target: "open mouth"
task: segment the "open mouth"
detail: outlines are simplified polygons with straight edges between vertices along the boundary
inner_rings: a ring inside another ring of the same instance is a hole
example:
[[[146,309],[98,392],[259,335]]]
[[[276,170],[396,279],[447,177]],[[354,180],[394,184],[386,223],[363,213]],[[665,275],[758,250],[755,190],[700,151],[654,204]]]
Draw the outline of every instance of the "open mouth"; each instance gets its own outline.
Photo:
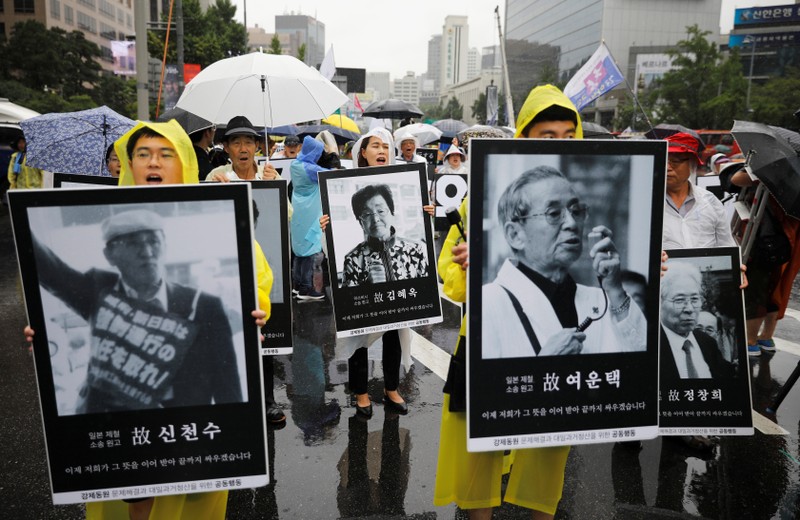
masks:
[[[386,158],[382,156],[380,156],[376,158],[376,162],[380,164],[385,164],[386,162]]]
[[[149,184],[159,184],[163,182],[163,179],[160,174],[159,174],[151,173],[153,174],[148,174],[146,178],[146,183]]]

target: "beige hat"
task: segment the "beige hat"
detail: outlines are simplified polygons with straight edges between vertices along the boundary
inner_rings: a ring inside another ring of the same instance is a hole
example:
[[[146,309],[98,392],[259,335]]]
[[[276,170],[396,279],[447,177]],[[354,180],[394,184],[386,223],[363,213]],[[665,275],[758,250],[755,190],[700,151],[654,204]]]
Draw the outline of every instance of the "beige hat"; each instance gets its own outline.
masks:
[[[113,215],[104,220],[101,227],[103,239],[107,242],[121,236],[141,231],[163,231],[163,221],[159,215],[149,210],[133,210]]]

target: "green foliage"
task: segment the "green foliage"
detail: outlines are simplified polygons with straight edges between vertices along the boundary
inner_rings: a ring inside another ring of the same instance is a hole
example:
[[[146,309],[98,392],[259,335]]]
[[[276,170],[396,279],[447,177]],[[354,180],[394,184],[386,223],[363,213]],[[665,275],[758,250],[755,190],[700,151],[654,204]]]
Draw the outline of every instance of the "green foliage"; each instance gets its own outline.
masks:
[[[301,61],[305,62],[306,52],[306,45],[304,42],[303,45],[302,43],[298,49],[298,51],[297,58]]]
[[[477,120],[479,124],[486,124],[487,122],[486,95],[485,92],[480,94],[471,107],[471,116]],[[505,112],[505,97],[503,93],[499,91],[498,96],[498,123],[503,123],[507,120]]]
[[[745,113],[746,83],[742,74],[740,62],[736,51],[726,58],[722,56],[714,42],[707,39],[710,31],[701,31],[696,24],[687,28],[687,38],[678,42],[676,50],[668,51],[676,68],[665,74],[656,89],[659,100],[657,106],[657,122],[678,123],[691,128],[731,128],[734,119],[742,117]]]
[[[247,34],[244,26],[234,20],[237,8],[228,0],[217,0],[204,14],[198,0],[183,0],[184,52],[184,62],[200,64],[203,68],[221,59],[245,53],[247,45]],[[148,50],[151,56],[159,60],[163,59],[166,31],[148,31]],[[175,31],[170,32],[167,61],[174,64],[177,60],[176,39]],[[167,15],[163,15],[163,21],[167,22]]]
[[[270,47],[267,52],[269,54],[273,54],[278,55],[282,54],[282,49],[280,41],[278,35],[274,34],[271,40]]]
[[[124,79],[118,76],[103,76],[91,93],[92,98],[97,105],[106,105],[113,110],[130,118],[135,119],[137,114],[137,106],[136,83],[134,79]]]
[[[434,121],[442,119],[451,119],[462,120],[463,116],[463,107],[454,96],[452,97],[445,106],[441,104],[437,105],[428,104],[420,106],[420,108],[424,113],[423,119],[430,119]]]
[[[800,92],[800,69],[794,68],[787,70],[785,76],[772,79],[763,85],[752,85],[751,104],[753,111],[750,120],[792,129],[798,128],[798,120],[793,116],[793,112],[800,108],[800,102],[798,102],[798,92]]]

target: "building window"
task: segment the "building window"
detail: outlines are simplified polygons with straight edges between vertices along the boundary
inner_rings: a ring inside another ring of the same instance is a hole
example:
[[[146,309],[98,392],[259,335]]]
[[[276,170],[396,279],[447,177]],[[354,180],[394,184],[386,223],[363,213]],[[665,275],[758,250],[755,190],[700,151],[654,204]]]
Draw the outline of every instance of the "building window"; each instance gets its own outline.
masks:
[[[100,25],[100,36],[101,36],[109,40],[116,40],[116,31],[113,27],[101,22]]]
[[[78,10],[77,24],[78,28],[85,31],[95,34],[97,33],[96,22],[94,18]]]
[[[78,0],[78,3],[91,8],[94,10],[96,5],[96,4],[95,0]]]
[[[114,60],[113,55],[111,48],[104,46],[100,46],[103,60],[112,64]]]
[[[100,0],[99,6],[99,10],[102,15],[109,19],[113,21],[115,18],[115,9],[113,5],[109,1],[105,0]]]
[[[52,18],[59,20],[61,15],[60,14],[60,1],[58,0],[51,0],[50,5],[50,14]]]
[[[35,13],[34,4],[34,0],[14,0],[14,9],[15,13]]]
[[[123,9],[119,8],[117,8],[117,22],[120,24],[124,24],[125,18],[125,14]]]
[[[73,12],[73,8],[71,6],[65,5],[64,8],[64,22],[70,25],[74,24]]]

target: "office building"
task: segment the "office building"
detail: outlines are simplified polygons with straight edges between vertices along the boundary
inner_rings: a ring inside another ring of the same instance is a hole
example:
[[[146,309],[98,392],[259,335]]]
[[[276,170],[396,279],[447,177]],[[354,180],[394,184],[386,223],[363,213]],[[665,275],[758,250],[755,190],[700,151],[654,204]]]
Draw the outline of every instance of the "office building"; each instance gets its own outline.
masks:
[[[663,54],[687,36],[686,27],[696,24],[701,31],[709,31],[712,42],[719,39],[720,0],[508,0],[505,14],[507,59],[512,80],[511,90],[517,107],[531,88],[541,81],[551,81],[555,78],[566,82],[604,41],[621,70],[631,84],[635,83],[637,58],[639,54]],[[613,92],[607,96],[612,102],[602,98],[583,111],[585,116],[593,116],[596,122],[608,124],[615,114],[616,102]]]
[[[457,16],[451,15],[446,17],[443,28],[440,54],[441,58],[440,68],[441,72],[440,83],[440,89],[467,80],[467,64],[469,33],[469,29],[466,16]]]
[[[481,54],[477,48],[470,48],[467,55],[467,72],[466,79],[471,79],[475,77],[480,73],[481,67]]]
[[[6,39],[10,38],[15,23],[31,20],[37,21],[49,28],[58,27],[68,32],[77,30],[83,33],[88,41],[96,44],[100,47],[102,55],[99,61],[104,70],[112,71],[114,67],[111,42],[126,39],[134,34],[132,0],[0,0],[0,31]]]
[[[284,38],[288,38],[289,46],[284,50],[284,54],[289,54],[297,57],[301,45],[305,44],[305,63],[316,68],[322,63],[326,51],[325,46],[325,24],[310,16],[298,14],[290,14],[288,15],[275,15],[275,21],[276,33],[283,42]]]
[[[366,86],[365,93],[370,93],[373,101],[391,98],[391,85],[389,72],[366,72]]]
[[[419,105],[420,93],[420,78],[416,77],[413,71],[408,71],[403,78],[395,79],[393,82],[392,98],[398,99],[415,105]]]
[[[427,70],[424,76],[425,80],[433,80],[433,89],[436,93],[437,98],[441,82],[441,55],[442,35],[433,35],[428,42],[428,51]]]

